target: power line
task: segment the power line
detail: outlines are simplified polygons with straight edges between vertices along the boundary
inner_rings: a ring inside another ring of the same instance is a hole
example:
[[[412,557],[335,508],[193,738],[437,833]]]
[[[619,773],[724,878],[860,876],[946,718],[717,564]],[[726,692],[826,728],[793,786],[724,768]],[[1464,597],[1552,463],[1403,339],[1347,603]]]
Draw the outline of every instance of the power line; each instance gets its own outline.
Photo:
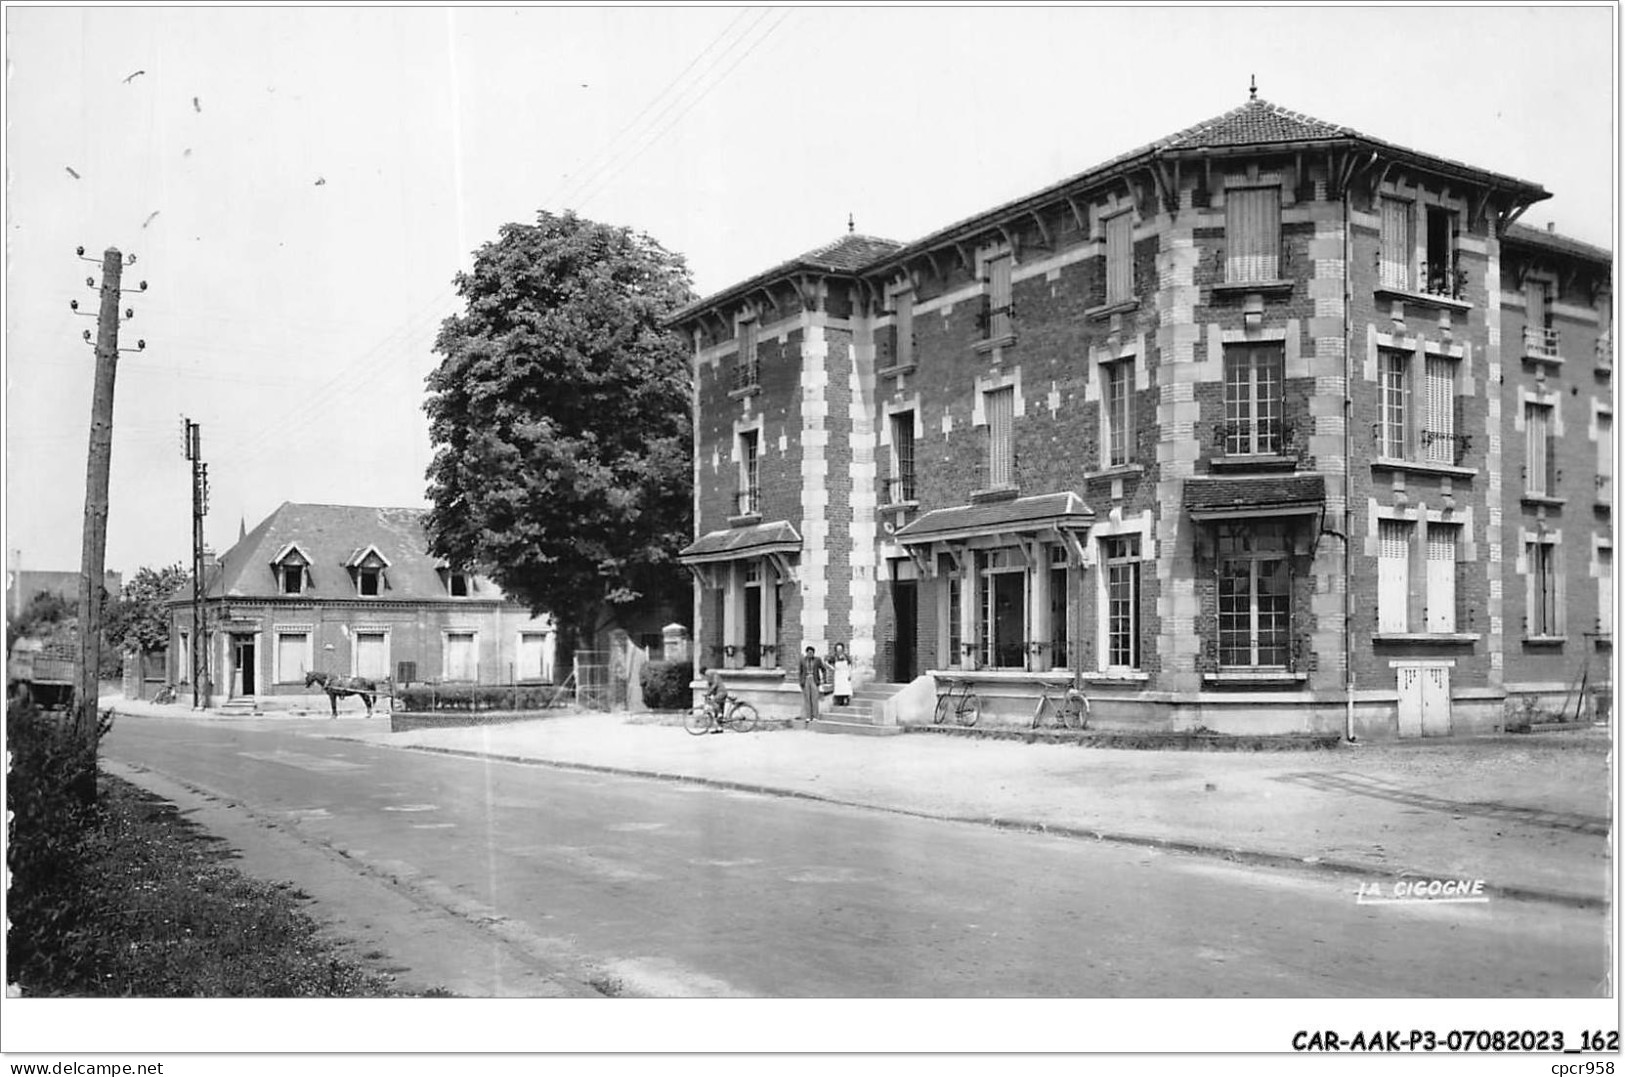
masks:
[[[643,109],[585,162],[577,175],[565,180],[544,200],[544,206],[555,204],[558,198],[573,185],[585,184],[602,166],[594,164],[630,130],[637,125],[650,110],[693,70],[695,66],[749,14],[749,8],[742,10],[715,38],[699,51],[684,69],[664,88],[650,99]]]
[[[631,156],[616,169],[603,177],[579,198],[579,205],[584,206],[601,191],[607,184],[636,159],[666,136],[674,126],[708,95],[725,81],[734,70],[770,37],[793,14],[794,10],[784,10],[774,23],[733,62],[720,76],[706,87],[663,127],[657,130],[640,144]]]

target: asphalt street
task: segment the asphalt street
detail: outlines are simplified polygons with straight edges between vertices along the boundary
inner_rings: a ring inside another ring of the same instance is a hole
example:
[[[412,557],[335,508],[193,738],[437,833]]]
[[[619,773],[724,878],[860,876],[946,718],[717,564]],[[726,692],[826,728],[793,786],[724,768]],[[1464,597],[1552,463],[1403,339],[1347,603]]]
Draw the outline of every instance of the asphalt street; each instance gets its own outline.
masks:
[[[1595,911],[1520,904],[1357,905],[1353,883],[1102,842],[1014,832],[704,786],[413,751],[332,738],[329,723],[285,719],[230,722],[145,717],[120,721],[104,743],[104,757],[212,795],[275,837],[334,852],[361,876],[388,880],[415,901],[490,937],[492,946],[472,946],[453,933],[435,948],[407,921],[395,930],[416,932],[408,961],[419,976],[453,983],[482,982],[466,965],[511,959],[606,993],[658,997],[1591,997],[1604,993],[1609,960],[1607,918]]]

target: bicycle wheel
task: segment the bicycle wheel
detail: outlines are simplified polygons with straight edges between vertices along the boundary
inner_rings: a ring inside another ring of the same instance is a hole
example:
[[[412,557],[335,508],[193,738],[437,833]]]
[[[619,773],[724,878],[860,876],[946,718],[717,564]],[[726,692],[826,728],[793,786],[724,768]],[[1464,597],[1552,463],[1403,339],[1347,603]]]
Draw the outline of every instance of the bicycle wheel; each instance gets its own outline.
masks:
[[[710,732],[714,724],[711,713],[708,708],[701,707],[692,709],[685,715],[684,727],[690,734],[700,735]]]
[[[975,726],[981,714],[981,701],[978,695],[968,694],[962,699],[958,716],[960,723],[967,727]]]
[[[756,726],[759,719],[758,713],[755,707],[747,702],[739,702],[730,710],[728,723],[738,732],[745,733],[751,732]]]
[[[933,724],[940,725],[944,723],[949,715],[953,710],[953,704],[949,695],[939,697],[933,716]]]

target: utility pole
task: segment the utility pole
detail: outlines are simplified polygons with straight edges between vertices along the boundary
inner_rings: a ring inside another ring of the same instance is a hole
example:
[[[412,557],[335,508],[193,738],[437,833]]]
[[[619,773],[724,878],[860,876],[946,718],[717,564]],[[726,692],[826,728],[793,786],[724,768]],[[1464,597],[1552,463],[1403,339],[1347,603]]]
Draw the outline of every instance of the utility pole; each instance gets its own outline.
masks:
[[[104,579],[114,392],[119,349],[120,287],[125,260],[117,248],[108,247],[101,261],[100,299],[95,344],[96,359],[89,441],[78,612],[79,648],[79,679],[74,721],[75,740],[88,757],[86,771],[80,775],[82,799],[95,800],[95,756],[99,735],[99,676],[102,618],[102,584]],[[86,278],[87,287],[98,288],[95,278]],[[90,262],[82,247],[77,250],[80,258]],[[72,301],[69,306],[78,314],[78,301]],[[88,342],[92,335],[87,328],[83,337]],[[133,317],[133,310],[127,310],[123,317]]]
[[[207,468],[201,457],[201,429],[199,424],[183,419],[185,425],[183,435],[186,458],[191,462],[193,568],[193,628],[189,653],[189,674],[193,689],[193,709],[201,709],[207,703],[202,683],[208,665],[203,636],[204,558],[203,518],[207,510]]]

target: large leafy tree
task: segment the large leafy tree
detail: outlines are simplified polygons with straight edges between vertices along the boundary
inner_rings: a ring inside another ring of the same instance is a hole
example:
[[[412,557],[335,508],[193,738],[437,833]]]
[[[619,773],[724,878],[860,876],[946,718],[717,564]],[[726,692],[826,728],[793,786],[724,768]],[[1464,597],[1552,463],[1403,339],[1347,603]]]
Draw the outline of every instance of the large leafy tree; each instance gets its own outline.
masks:
[[[169,636],[169,618],[163,604],[191,582],[191,573],[181,564],[177,563],[158,569],[142,566],[125,586],[120,597],[107,609],[104,620],[104,635],[115,654],[124,649],[136,649],[144,654],[167,648]]]
[[[644,234],[566,214],[541,212],[535,225],[509,224],[477,251],[473,268],[455,279],[466,310],[445,320],[435,344],[441,363],[427,380],[433,461],[428,472],[430,551],[462,567],[480,569],[536,612],[550,613],[559,626],[561,649],[598,632],[628,604],[681,602],[688,584],[674,557],[692,535],[690,381],[686,349],[662,321],[693,296],[684,260]]]

